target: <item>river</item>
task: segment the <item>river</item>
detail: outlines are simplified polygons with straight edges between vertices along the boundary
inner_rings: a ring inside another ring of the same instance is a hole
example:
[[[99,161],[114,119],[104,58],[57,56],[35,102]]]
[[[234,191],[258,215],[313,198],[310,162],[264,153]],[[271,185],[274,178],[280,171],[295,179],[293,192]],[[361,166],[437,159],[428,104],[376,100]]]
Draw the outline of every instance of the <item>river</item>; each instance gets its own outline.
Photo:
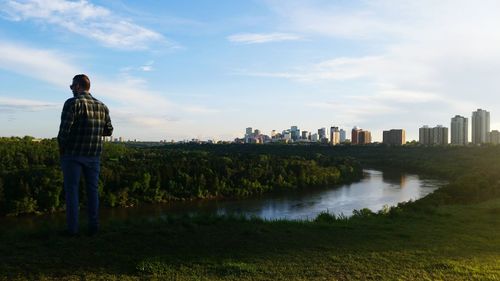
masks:
[[[235,214],[249,217],[253,216],[269,220],[283,219],[296,220],[312,220],[319,214],[326,211],[338,215],[350,216],[353,210],[358,209],[368,208],[375,212],[386,206],[394,206],[401,202],[419,199],[431,193],[445,183],[443,181],[425,178],[396,170],[383,170],[365,169],[363,178],[359,181],[334,187],[295,191],[237,200],[207,200],[176,202],[165,204],[145,204],[130,208],[101,208],[101,221],[105,222],[111,219],[148,218],[171,214]],[[0,220],[4,226],[21,226],[34,227],[43,223],[64,224],[64,213],[39,216],[31,216],[16,218],[4,218]],[[81,210],[82,218],[85,218],[85,211]]]

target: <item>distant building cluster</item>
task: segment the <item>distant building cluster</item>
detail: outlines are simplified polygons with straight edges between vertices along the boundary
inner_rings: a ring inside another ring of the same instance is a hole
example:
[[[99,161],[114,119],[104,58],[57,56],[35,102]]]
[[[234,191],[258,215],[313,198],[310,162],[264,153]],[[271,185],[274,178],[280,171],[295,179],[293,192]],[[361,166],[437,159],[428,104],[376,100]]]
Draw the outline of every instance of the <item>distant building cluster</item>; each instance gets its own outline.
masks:
[[[323,127],[314,132],[310,132],[305,130],[301,131],[297,126],[291,126],[290,129],[284,130],[280,133],[273,129],[270,136],[261,133],[261,131],[250,127],[246,128],[244,138],[240,139],[235,139],[235,142],[240,143],[273,143],[277,142],[286,143],[319,143],[335,145],[344,144],[363,145],[372,143],[372,139],[371,132],[367,130],[361,129],[356,126],[351,130],[350,139],[347,138],[347,131],[337,126],[332,126],[328,129]],[[405,134],[405,130],[401,129],[393,129],[388,131],[384,131],[384,143],[391,145],[401,145],[406,143]]]
[[[478,109],[472,113],[471,121],[469,126],[469,119],[463,116],[457,115],[451,118],[450,128],[440,125],[432,127],[425,125],[419,128],[419,136],[418,143],[421,145],[446,145],[451,143],[453,145],[469,145],[469,136],[470,134],[472,144],[478,145],[487,143],[500,144],[500,131],[496,130],[490,130],[490,112],[482,109]],[[313,131],[300,130],[297,126],[291,126],[290,128],[279,132],[273,129],[270,136],[264,134],[258,129],[254,130],[250,127],[246,129],[244,138],[234,140],[238,143],[272,143],[276,142],[289,143],[318,143],[334,145],[345,144],[360,145],[364,145],[372,143],[372,135],[370,131],[355,127],[351,129],[350,140],[345,130],[337,126],[332,126],[328,129],[324,127]],[[391,129],[382,131],[382,143],[388,145],[397,146],[406,144],[406,131],[403,129]]]
[[[482,109],[478,109],[472,113],[471,124],[471,132],[472,144],[478,145],[487,143],[500,144],[500,132],[497,130],[490,131],[490,112]],[[444,145],[448,144],[448,128],[439,125],[432,128],[428,126],[424,126],[419,129],[419,143],[425,145]],[[459,115],[452,117],[450,126],[451,130],[450,135],[450,143],[454,145],[465,145],[469,144],[469,123],[467,118]]]

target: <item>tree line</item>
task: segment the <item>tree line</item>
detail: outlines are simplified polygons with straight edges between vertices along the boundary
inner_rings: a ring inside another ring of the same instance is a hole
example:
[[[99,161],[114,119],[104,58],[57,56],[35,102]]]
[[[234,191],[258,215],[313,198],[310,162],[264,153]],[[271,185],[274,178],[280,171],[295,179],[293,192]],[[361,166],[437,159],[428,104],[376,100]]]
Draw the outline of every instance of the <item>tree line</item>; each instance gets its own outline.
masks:
[[[337,158],[352,157],[361,163],[363,167],[382,168],[393,168],[426,176],[445,179],[450,183],[429,195],[408,206],[475,203],[493,198],[500,197],[500,145],[484,144],[480,146],[420,146],[416,145],[390,146],[382,144],[376,145],[357,146],[349,145],[335,146],[315,144],[311,145],[240,145],[236,144],[222,145],[203,145],[189,144],[187,145],[167,145],[162,149],[173,150],[180,148],[190,151],[205,151],[216,154],[231,153],[243,153],[252,155],[267,154],[282,156],[293,155],[304,157],[311,155],[319,154],[329,158]]]
[[[102,206],[131,206],[146,202],[165,202],[173,200],[185,200],[209,198],[237,198],[258,195],[265,193],[321,186],[330,186],[359,179],[363,175],[360,163],[350,157],[338,157],[317,153],[299,155],[263,153],[255,154],[228,150],[227,153],[179,148],[172,149],[131,147],[121,144],[105,143],[99,181],[99,192]],[[59,161],[56,139],[36,141],[31,137],[0,138],[0,214],[19,215],[19,214],[53,212],[64,209],[63,179]],[[85,188],[80,188],[81,203],[85,203]]]

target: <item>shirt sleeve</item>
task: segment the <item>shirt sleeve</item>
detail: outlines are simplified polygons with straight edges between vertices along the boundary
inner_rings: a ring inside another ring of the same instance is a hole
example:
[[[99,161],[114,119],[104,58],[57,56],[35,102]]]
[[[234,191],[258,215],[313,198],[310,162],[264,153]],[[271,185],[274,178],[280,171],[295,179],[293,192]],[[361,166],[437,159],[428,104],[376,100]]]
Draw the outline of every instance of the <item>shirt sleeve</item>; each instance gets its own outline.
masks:
[[[74,101],[73,99],[69,99],[64,104],[61,116],[61,121],[58,135],[57,139],[58,139],[59,148],[63,151],[69,136],[71,128],[74,122],[75,114],[74,105]]]
[[[111,122],[111,118],[110,117],[108,108],[106,108],[105,111],[105,124],[104,129],[103,136],[111,136],[113,132],[113,127]]]

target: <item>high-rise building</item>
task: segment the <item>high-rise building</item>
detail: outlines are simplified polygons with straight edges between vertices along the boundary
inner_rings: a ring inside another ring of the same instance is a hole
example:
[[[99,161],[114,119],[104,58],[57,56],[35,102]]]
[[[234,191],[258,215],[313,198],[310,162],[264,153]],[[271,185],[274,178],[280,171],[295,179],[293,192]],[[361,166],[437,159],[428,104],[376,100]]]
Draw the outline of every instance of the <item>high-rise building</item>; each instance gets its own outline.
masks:
[[[402,145],[406,143],[405,134],[405,130],[403,129],[392,129],[387,131],[383,131],[383,142],[384,144],[393,145]]]
[[[254,136],[256,137],[260,135],[261,135],[261,131],[259,129],[255,129],[254,132]]]
[[[308,131],[302,131],[301,134],[302,132],[301,139],[306,140],[308,139]]]
[[[357,143],[360,144],[367,144],[371,143],[371,132],[369,131],[361,130],[358,135],[358,139]]]
[[[344,129],[340,129],[339,134],[340,143],[342,143],[346,142],[346,131]]]
[[[352,129],[351,136],[351,143],[354,144],[366,144],[371,143],[371,132],[369,131],[364,130],[360,129],[356,126]]]
[[[354,144],[358,144],[359,132],[362,130],[360,129],[356,126],[354,127],[353,128],[351,132],[351,143]]]
[[[326,132],[326,128],[322,128],[318,129],[318,137],[320,141],[322,141],[327,138]]]
[[[448,128],[440,125],[437,126],[433,128],[429,128],[428,126],[424,126],[419,129],[419,140],[420,144],[425,145],[444,145],[448,144]]]
[[[340,142],[340,135],[339,128],[337,127],[331,127],[330,130],[330,144],[335,145],[339,144]]]
[[[497,130],[492,130],[489,135],[489,139],[490,143],[496,144],[500,144],[500,132]]]
[[[441,126],[443,125],[438,125],[432,129],[432,135],[433,143],[439,145],[444,145],[448,144],[448,128]]]
[[[314,142],[318,142],[319,140],[318,134],[315,133],[311,135],[311,141]]]
[[[284,131],[283,134],[283,139],[289,141],[287,140],[291,140],[291,133],[288,129],[287,131]]]
[[[247,127],[245,132],[245,136],[244,141],[246,143],[250,143],[254,136],[253,134],[253,130],[252,127]]]
[[[297,141],[300,137],[300,131],[298,127],[296,126],[291,126],[290,132],[291,134],[291,138],[293,141]]]
[[[428,145],[432,144],[431,137],[432,132],[432,128],[430,128],[426,125],[422,126],[424,127],[419,128],[419,143],[423,145]]]
[[[479,109],[472,113],[472,144],[479,144],[488,142],[488,140],[490,129],[490,113],[485,110]]]
[[[468,119],[462,116],[456,115],[455,117],[451,118],[451,144],[460,145],[467,145],[468,143]]]

